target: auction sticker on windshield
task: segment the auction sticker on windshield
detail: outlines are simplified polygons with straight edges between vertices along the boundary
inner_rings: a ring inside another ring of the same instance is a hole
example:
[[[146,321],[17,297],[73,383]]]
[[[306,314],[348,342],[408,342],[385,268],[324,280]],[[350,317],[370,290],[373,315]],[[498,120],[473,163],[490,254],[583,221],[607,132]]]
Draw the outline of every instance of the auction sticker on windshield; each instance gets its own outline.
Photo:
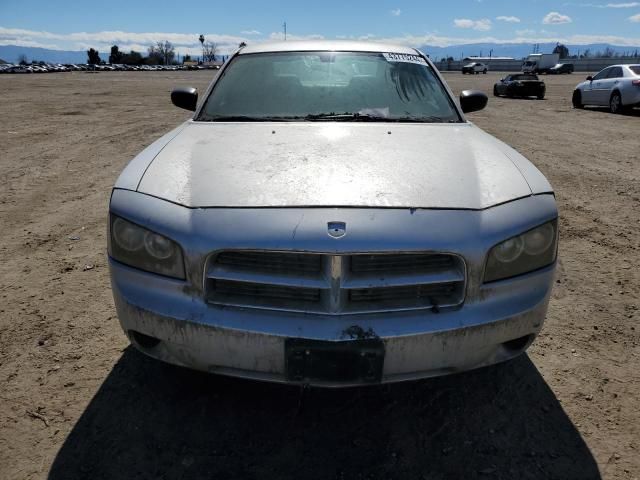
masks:
[[[382,53],[385,59],[390,62],[395,62],[412,63],[417,64],[426,65],[427,63],[425,59],[419,55],[410,54],[390,53]]]

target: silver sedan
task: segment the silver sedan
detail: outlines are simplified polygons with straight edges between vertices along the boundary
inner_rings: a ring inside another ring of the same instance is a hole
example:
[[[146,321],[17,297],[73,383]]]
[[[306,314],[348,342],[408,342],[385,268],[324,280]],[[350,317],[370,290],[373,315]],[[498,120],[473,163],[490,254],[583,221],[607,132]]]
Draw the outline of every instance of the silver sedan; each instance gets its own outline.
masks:
[[[587,105],[600,106],[608,106],[612,113],[623,113],[636,106],[640,106],[640,65],[614,65],[604,69],[594,76],[587,77],[586,81],[579,84],[573,92],[572,103],[575,108],[582,108]]]
[[[156,359],[205,371],[261,380],[325,386],[345,386],[391,382],[448,374],[508,360],[526,351],[542,328],[552,287],[557,254],[558,216],[552,186],[527,159],[466,120],[463,113],[483,109],[487,95],[468,90],[456,100],[430,59],[417,50],[401,46],[350,42],[286,42],[243,47],[230,58],[199,102],[195,88],[180,88],[171,93],[175,105],[195,112],[192,118],[145,149],[124,170],[113,189],[109,214],[109,258],[113,294],[122,328],[135,347]]]

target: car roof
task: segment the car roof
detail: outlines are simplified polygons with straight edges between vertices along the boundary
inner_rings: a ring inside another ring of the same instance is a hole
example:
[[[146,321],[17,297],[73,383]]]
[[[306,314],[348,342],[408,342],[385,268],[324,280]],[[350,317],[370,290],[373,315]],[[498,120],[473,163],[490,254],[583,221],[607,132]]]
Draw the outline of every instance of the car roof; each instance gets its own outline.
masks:
[[[409,54],[415,55],[419,52],[416,49],[405,46],[393,44],[358,41],[315,40],[308,41],[295,41],[273,42],[266,42],[247,46],[241,49],[239,53],[244,54],[282,52],[307,51],[338,51],[361,52],[382,52]]]

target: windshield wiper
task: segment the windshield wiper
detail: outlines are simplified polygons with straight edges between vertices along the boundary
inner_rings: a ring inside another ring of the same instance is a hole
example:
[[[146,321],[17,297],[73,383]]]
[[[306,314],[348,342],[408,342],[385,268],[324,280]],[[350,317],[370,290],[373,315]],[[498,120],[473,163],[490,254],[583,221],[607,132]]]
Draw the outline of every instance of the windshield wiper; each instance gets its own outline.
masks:
[[[415,117],[389,117],[357,113],[345,113],[341,114],[329,113],[322,113],[320,114],[311,114],[301,118],[307,121],[338,121],[369,122],[383,122],[406,123],[451,123],[457,121],[445,120],[440,117],[435,116]]]
[[[378,115],[355,113],[347,113],[342,114],[330,113],[311,114],[304,116],[262,116],[258,117],[241,115],[217,116],[205,116],[197,119],[197,121],[208,122],[284,122],[307,121],[333,121],[356,122],[380,122],[403,123],[459,123],[455,120],[444,120],[443,118],[435,116],[413,117],[387,117]]]

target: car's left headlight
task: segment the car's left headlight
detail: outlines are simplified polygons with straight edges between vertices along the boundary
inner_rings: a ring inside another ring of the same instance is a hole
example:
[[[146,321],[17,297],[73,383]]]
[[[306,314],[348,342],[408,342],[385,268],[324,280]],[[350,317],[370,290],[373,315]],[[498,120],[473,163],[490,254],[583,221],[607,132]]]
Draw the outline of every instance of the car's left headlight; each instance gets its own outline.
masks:
[[[516,276],[537,270],[553,264],[556,260],[558,231],[556,219],[503,242],[493,247],[490,251],[487,259],[484,277],[484,282],[490,282]]]
[[[109,253],[112,258],[124,264],[150,272],[174,278],[181,279],[185,278],[183,257],[181,248],[177,243],[166,237],[151,231],[115,215],[110,215]]]

